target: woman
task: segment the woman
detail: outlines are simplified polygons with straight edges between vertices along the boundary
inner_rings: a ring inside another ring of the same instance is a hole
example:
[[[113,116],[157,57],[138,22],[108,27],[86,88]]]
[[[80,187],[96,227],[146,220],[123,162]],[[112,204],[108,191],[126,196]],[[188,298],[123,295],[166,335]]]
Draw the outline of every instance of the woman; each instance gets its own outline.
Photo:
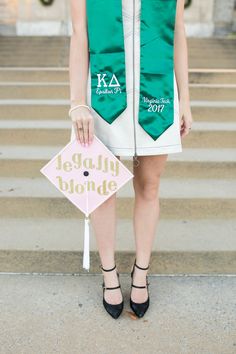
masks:
[[[152,247],[159,215],[159,191],[160,179],[169,153],[182,152],[181,138],[188,134],[192,124],[188,83],[188,72],[187,45],[183,18],[185,0],[101,0],[97,1],[87,0],[71,0],[72,33],[70,51],[70,90],[71,106],[70,115],[72,122],[71,140],[76,136],[80,143],[86,146],[92,142],[94,132],[116,156],[133,156],[134,162],[138,162],[138,166],[134,168],[133,184],[135,193],[134,221],[136,256],[131,275],[132,279],[130,299],[130,306],[138,317],[143,317],[149,306],[149,297],[147,277]],[[116,193],[90,215],[94,229],[104,278],[103,287],[103,304],[108,313],[114,318],[118,318],[123,308],[123,299],[115,259]]]

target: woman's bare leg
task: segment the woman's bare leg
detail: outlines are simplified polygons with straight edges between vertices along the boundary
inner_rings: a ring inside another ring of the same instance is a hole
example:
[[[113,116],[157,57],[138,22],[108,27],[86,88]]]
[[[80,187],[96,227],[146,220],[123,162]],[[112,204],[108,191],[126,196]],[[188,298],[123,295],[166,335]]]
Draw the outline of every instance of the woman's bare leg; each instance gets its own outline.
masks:
[[[138,157],[140,164],[136,167],[134,167],[134,175],[133,184],[135,193],[134,216],[133,222],[135,235],[136,255],[136,262],[141,267],[148,267],[150,260],[151,252],[155,235],[160,210],[159,205],[159,187],[161,174],[164,170],[168,154],[163,155],[140,156]],[[132,287],[131,297],[134,302],[141,303],[147,300],[147,289],[139,289]],[[142,286],[146,284],[146,277],[148,270],[139,270],[136,266],[133,277],[133,284]]]
[[[114,267],[115,263],[115,247],[116,225],[116,192],[112,196],[99,206],[96,210],[91,213],[91,220],[95,235],[101,263],[104,269],[109,269]],[[122,300],[121,289],[105,290],[104,298],[107,302],[113,304],[119,304]],[[102,271],[104,278],[105,286],[110,287],[114,287],[119,285],[115,267],[115,270],[108,272]],[[119,155],[116,157],[120,159]]]

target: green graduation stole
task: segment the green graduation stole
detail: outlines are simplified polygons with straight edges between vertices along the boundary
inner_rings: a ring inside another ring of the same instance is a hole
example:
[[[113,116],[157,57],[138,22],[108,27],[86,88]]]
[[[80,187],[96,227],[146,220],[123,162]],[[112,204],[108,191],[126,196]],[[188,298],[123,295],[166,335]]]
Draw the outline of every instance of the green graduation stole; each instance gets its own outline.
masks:
[[[141,0],[140,39],[140,89],[138,122],[147,133],[155,140],[173,123],[174,119],[174,32],[177,0]],[[105,120],[110,124],[127,108],[125,53],[122,8],[122,0],[87,0],[87,16],[91,79],[91,107]]]

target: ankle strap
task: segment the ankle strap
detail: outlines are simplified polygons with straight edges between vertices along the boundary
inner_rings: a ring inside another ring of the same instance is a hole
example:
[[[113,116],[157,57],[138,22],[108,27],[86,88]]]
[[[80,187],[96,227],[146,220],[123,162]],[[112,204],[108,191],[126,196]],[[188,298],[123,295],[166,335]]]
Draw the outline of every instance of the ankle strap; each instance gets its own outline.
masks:
[[[116,264],[114,267],[110,269],[105,269],[101,266],[103,265],[101,263],[100,268],[104,271],[111,271],[115,269],[116,268]]]
[[[142,270],[146,270],[149,269],[149,264],[148,266],[144,268],[137,265],[136,262],[136,258],[135,260],[135,266],[140,269]]]
[[[106,290],[113,290],[117,289],[121,287],[120,285],[113,287],[105,287],[104,282],[103,285],[102,285],[105,291]]]

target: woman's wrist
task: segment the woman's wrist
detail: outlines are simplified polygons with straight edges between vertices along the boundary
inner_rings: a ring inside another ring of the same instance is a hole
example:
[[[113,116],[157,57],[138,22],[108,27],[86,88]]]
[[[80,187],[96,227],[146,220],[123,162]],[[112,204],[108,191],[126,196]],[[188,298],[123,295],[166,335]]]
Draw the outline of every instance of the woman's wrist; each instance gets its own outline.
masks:
[[[73,111],[78,109],[82,107],[88,109],[90,112],[91,110],[91,109],[88,105],[84,104],[77,104],[73,106],[69,109],[68,114],[70,118],[72,118],[71,115],[71,114]]]
[[[190,98],[189,94],[184,94],[186,95],[180,95],[179,100],[180,101],[183,103],[188,104],[190,103]]]
[[[86,106],[88,105],[86,100],[78,99],[72,99],[71,98],[70,103],[71,108],[77,105],[86,105]]]

